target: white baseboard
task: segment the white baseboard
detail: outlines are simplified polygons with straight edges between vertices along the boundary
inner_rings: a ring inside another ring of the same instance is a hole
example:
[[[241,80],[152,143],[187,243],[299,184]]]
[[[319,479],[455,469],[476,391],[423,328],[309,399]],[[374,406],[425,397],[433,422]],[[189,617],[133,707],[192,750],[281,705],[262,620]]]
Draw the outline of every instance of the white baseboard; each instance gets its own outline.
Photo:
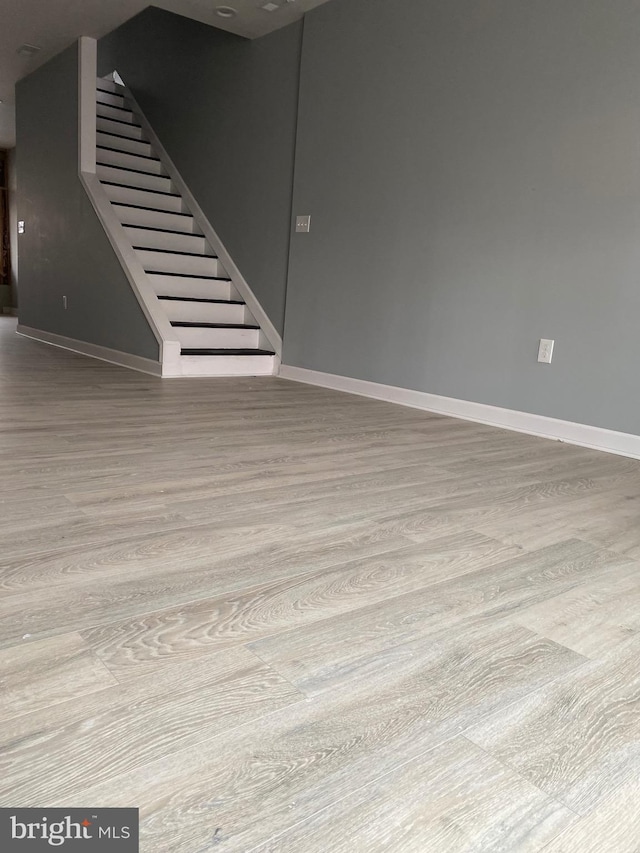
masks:
[[[354,394],[457,418],[564,442],[588,448],[633,458],[640,459],[640,436],[518,411],[362,380],[286,365],[281,365],[279,377]]]
[[[32,328],[18,324],[17,333],[23,336],[93,358],[156,376],[161,376],[162,368],[161,364],[150,359],[67,337],[46,331]]]

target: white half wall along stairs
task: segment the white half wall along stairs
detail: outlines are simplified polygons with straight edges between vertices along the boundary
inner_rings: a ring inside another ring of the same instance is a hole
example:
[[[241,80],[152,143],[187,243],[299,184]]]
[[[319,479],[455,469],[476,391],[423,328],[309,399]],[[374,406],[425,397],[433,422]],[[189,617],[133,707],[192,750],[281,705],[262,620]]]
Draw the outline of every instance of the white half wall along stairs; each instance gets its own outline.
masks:
[[[84,37],[79,40],[80,77],[79,176],[159,344],[161,377],[198,376],[266,375],[278,373],[282,344],[281,339],[173,164],[129,90],[112,79],[96,77],[96,42]]]

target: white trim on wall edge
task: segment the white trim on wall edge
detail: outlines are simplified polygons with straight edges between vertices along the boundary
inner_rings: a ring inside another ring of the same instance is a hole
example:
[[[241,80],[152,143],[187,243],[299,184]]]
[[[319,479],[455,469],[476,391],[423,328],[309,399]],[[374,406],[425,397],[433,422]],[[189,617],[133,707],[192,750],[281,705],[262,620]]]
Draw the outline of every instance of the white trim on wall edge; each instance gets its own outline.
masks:
[[[71,338],[54,333],[17,324],[17,333],[23,336],[86,356],[145,373],[160,377],[162,372],[162,367],[160,363],[147,358]]]
[[[278,375],[282,378],[332,389],[440,414],[524,433],[619,455],[640,459],[640,436],[534,414],[397,387],[283,364]]]

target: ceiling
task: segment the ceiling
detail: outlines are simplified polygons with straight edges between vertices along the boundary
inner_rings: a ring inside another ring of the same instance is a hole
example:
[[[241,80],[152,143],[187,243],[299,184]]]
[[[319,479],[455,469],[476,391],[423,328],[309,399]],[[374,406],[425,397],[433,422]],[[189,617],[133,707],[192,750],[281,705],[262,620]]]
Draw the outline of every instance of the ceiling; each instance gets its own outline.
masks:
[[[301,17],[306,12],[328,0],[271,0],[278,8],[270,12],[262,8],[269,0],[157,0],[151,5],[148,0],[0,0],[2,22],[0,28],[0,130],[0,148],[12,148],[15,144],[15,83],[67,47],[82,35],[98,38],[109,32],[150,5],[156,6],[249,38],[259,37],[288,24]],[[31,58],[18,55],[17,50],[22,44],[32,44],[42,49]],[[221,18],[215,11],[217,6],[230,6],[238,12],[234,18]]]

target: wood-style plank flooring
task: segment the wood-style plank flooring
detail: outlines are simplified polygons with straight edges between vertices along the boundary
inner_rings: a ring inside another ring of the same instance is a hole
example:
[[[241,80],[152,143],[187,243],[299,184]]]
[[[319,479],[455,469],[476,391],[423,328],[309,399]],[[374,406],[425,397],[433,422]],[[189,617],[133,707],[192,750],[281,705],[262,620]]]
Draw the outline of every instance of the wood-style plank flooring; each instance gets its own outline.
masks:
[[[640,853],[640,462],[277,379],[159,380],[20,338],[10,317],[0,319],[0,806],[139,806],[142,853],[539,853]]]

